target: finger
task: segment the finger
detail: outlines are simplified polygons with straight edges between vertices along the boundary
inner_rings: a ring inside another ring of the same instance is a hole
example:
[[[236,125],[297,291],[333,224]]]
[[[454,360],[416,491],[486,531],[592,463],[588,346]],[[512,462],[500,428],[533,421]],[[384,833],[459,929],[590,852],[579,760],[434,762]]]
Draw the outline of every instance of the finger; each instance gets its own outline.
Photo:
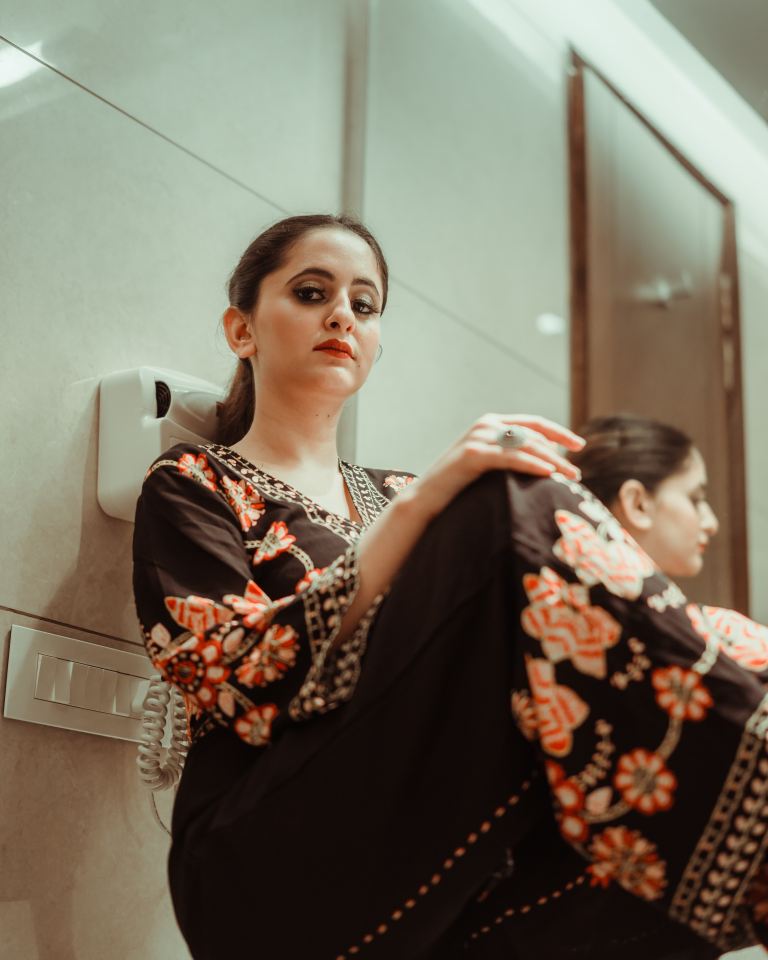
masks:
[[[498,468],[538,476],[549,476],[555,471],[552,464],[532,454],[527,453],[521,450],[507,451],[500,449]]]
[[[545,442],[535,442],[525,445],[524,449],[531,454],[541,459],[550,463],[560,472],[571,479],[581,480],[581,473],[580,469],[558,453],[556,449]]]
[[[498,433],[489,429],[484,429],[476,433],[476,438],[498,449],[508,453],[515,453],[526,452],[540,459],[552,464],[554,468],[569,478],[577,480],[581,479],[581,470],[561,455],[555,445],[540,434],[529,428],[523,428],[529,434],[522,446],[510,448],[499,443]]]
[[[585,439],[567,428],[549,419],[532,415],[507,415],[500,418],[503,424],[521,426],[533,430],[551,441],[559,444],[573,451],[581,450],[586,443]]]

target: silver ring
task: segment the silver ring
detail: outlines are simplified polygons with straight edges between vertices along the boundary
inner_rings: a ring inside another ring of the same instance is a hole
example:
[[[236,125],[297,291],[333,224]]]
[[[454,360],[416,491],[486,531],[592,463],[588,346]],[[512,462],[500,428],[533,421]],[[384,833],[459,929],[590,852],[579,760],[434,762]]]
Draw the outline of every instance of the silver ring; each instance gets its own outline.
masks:
[[[502,448],[512,450],[522,448],[528,441],[528,434],[526,428],[512,426],[501,430],[497,435],[496,442]]]

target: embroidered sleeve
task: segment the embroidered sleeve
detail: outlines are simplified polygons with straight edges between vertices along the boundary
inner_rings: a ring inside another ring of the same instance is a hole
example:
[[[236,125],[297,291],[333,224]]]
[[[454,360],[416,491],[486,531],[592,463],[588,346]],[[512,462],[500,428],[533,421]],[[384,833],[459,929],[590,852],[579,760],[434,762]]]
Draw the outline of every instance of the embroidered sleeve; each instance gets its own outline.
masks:
[[[134,596],[148,654],[163,677],[183,691],[192,714],[193,731],[215,722],[226,727],[248,744],[262,747],[290,717],[328,708],[351,694],[357,673],[337,669],[343,650],[331,657],[329,651],[345,611],[354,598],[358,581],[355,548],[351,547],[331,564],[285,598],[269,598],[256,581],[258,568],[251,564],[241,535],[258,517],[264,506],[250,490],[234,490],[209,467],[204,454],[184,454],[180,460],[157,463],[146,479],[137,509],[134,543]],[[291,710],[291,703],[313,699],[307,711]]]
[[[737,613],[689,604],[678,587],[666,580],[605,508],[581,487],[562,479],[529,485],[510,480],[515,551],[519,564],[521,662],[512,700],[513,714],[523,735],[536,744],[546,773],[561,834],[585,859],[588,882],[604,888],[614,883],[656,906],[723,950],[739,949],[765,938],[766,886],[760,874],[768,841],[768,631]]]

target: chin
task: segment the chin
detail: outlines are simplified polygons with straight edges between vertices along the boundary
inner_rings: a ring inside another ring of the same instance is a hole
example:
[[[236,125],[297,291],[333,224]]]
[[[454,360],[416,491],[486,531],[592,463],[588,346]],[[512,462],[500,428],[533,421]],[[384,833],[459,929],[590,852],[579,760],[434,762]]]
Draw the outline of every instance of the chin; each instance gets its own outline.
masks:
[[[698,575],[703,568],[703,559],[699,554],[687,560],[683,560],[676,564],[674,570],[664,571],[673,578],[692,578]]]

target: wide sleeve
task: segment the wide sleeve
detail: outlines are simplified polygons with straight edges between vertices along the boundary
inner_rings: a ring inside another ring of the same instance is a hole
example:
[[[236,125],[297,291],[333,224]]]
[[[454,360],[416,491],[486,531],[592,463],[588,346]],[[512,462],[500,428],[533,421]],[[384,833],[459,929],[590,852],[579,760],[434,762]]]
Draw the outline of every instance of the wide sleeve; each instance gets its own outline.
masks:
[[[192,469],[182,471],[172,459],[155,465],[145,481],[137,508],[134,542],[134,596],[148,655],[164,679],[182,691],[199,729],[217,722],[252,746],[267,745],[284,723],[328,709],[349,696],[354,683],[354,647],[365,624],[337,651],[332,645],[343,616],[357,590],[358,579],[355,547],[350,547],[310,582],[287,597],[270,598],[259,585],[242,538],[241,523],[244,507],[240,489],[235,511],[223,479],[198,458]]]
[[[690,604],[680,589],[665,578],[601,503],[578,485],[563,479],[533,483],[509,478],[516,584],[519,603],[518,662],[511,703],[520,731],[537,746],[562,836],[584,857],[587,881],[598,888],[614,883],[657,907],[724,951],[766,940],[761,876],[768,842],[768,631],[737,613]]]

